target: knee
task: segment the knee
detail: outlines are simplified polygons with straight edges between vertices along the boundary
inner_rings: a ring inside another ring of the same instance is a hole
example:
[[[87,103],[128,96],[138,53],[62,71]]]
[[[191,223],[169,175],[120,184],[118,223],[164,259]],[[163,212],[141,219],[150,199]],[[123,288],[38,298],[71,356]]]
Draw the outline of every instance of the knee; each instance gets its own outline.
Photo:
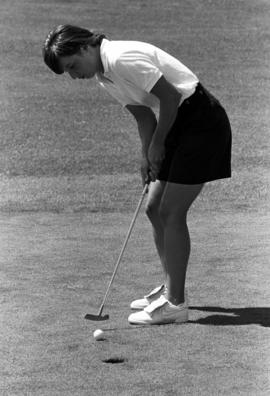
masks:
[[[145,211],[147,216],[151,221],[156,219],[159,215],[159,203],[154,201],[149,201],[151,202],[147,202],[145,209]]]

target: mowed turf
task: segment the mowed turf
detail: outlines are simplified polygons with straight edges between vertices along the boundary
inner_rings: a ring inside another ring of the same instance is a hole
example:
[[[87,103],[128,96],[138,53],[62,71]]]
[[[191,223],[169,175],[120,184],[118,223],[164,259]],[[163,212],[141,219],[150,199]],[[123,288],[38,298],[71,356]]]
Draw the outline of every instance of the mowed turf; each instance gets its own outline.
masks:
[[[269,5],[267,1],[135,1],[16,1],[0,3],[1,42],[0,95],[0,148],[1,325],[1,371],[0,394],[7,395],[268,395],[270,391],[269,362],[269,201]],[[127,322],[130,301],[144,294],[163,279],[152,240],[150,227],[143,213],[139,217],[104,312],[111,315],[107,323],[94,323],[82,319],[87,312],[97,312],[142,189],[138,173],[140,146],[135,124],[129,115],[92,81],[84,83],[53,75],[42,63],[41,45],[47,32],[55,25],[67,22],[101,30],[113,39],[132,39],[149,41],[177,56],[193,70],[207,87],[220,98],[230,116],[233,132],[233,178],[208,184],[190,212],[189,221],[193,245],[187,282],[190,307],[190,322],[182,326],[131,327]],[[105,329],[106,341],[95,343],[91,333],[98,327]]]
[[[190,322],[184,325],[153,326],[144,328],[128,326],[129,303],[163,278],[151,241],[149,226],[143,214],[140,215],[104,312],[110,315],[109,322],[92,322],[84,320],[85,313],[97,313],[123,239],[130,220],[130,215],[121,213],[101,214],[32,214],[1,217],[1,227],[6,232],[1,241],[2,251],[1,323],[2,337],[2,393],[8,395],[178,395],[268,395],[270,307],[265,303],[269,300],[269,229],[265,225],[265,217],[234,215],[208,216],[206,233],[205,215],[190,215],[190,230],[194,241],[188,280]],[[100,326],[105,332],[106,341],[96,342],[91,333]],[[253,224],[250,233],[246,232],[246,220]],[[238,227],[231,227],[233,221]]]

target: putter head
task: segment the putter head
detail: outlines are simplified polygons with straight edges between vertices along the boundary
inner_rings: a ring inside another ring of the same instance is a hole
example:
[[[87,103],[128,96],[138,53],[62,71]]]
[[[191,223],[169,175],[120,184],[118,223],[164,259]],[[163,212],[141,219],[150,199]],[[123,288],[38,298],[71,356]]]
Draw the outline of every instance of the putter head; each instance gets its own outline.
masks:
[[[102,315],[86,314],[85,317],[85,319],[93,321],[104,321],[109,319],[109,315],[108,314],[101,316]]]

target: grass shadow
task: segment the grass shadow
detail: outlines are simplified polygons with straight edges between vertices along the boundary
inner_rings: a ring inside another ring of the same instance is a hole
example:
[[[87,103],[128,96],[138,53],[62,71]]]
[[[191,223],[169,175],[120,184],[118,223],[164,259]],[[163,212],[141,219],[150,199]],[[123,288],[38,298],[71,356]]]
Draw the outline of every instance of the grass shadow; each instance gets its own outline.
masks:
[[[224,326],[229,325],[234,326],[248,325],[255,324],[260,325],[264,327],[270,327],[270,308],[266,307],[257,307],[235,308],[225,308],[212,306],[204,307],[196,306],[192,306],[188,308],[191,310],[197,310],[207,312],[213,312],[213,314],[206,317],[195,320],[194,321],[190,320],[189,323],[196,323],[204,325]]]

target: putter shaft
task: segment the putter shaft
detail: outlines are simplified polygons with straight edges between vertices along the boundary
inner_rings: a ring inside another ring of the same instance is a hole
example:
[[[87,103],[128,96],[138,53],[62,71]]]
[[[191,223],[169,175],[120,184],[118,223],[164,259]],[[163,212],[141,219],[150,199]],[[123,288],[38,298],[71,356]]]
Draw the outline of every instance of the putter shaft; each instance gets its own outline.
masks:
[[[134,214],[129,228],[125,239],[123,244],[112,275],[105,294],[101,305],[97,315],[93,315],[89,314],[86,315],[85,318],[91,320],[104,320],[108,319],[110,317],[107,315],[104,316],[106,319],[102,319],[102,314],[105,303],[107,299],[110,288],[113,282],[115,277],[122,258],[127,244],[129,239],[136,220],[145,196],[148,190],[149,183],[150,181],[145,184],[145,185],[140,199]]]
[[[122,258],[127,244],[131,234],[133,228],[140,209],[144,198],[148,190],[148,184],[146,184],[143,190],[141,197],[134,214],[129,228],[125,239],[123,244],[113,273],[109,283],[103,300],[100,309],[101,313],[103,309],[111,286],[113,282],[115,277]]]

